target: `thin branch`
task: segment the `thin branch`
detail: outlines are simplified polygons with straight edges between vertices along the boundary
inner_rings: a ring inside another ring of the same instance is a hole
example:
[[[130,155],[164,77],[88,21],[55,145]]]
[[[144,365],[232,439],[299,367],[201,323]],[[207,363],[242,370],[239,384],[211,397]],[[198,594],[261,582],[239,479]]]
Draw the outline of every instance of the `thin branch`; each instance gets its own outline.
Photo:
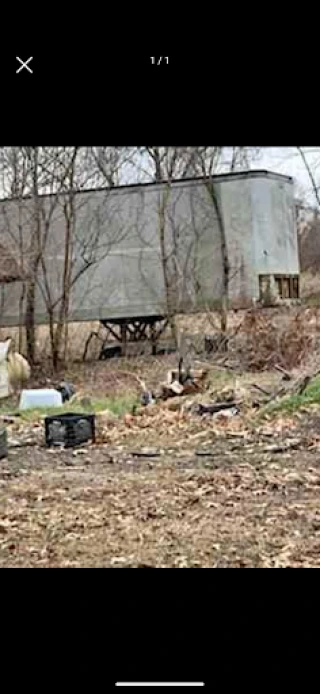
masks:
[[[301,157],[311,182],[313,191],[317,201],[319,207],[320,209],[320,199],[319,190],[317,185],[311,168],[307,160],[306,156],[301,147],[297,147],[297,149]]]

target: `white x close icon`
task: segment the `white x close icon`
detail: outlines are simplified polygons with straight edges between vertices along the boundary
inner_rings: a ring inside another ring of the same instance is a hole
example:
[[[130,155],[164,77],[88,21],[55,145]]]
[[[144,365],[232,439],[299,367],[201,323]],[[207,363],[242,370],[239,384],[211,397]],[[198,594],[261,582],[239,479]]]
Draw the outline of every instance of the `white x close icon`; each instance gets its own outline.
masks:
[[[19,61],[19,63],[21,63],[20,67],[16,70],[16,74],[17,74],[23,70],[24,68],[32,74],[33,74],[33,72],[31,68],[29,66],[30,61],[34,58],[32,57],[29,58],[25,61],[24,61],[18,57],[16,57],[17,61]]]

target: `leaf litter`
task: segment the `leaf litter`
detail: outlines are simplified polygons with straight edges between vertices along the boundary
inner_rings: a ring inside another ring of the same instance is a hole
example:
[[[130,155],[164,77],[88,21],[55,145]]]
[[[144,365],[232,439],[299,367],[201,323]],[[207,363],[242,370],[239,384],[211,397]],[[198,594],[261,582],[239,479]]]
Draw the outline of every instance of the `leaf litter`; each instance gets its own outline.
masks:
[[[190,568],[256,567],[265,568],[320,566],[320,467],[318,461],[320,441],[320,416],[317,408],[292,414],[281,413],[253,422],[250,408],[230,418],[218,414],[199,416],[190,407],[196,400],[178,396],[158,405],[141,408],[137,413],[116,418],[100,412],[97,430],[97,444],[70,450],[44,448],[42,423],[14,421],[8,424],[10,458],[0,461],[0,567],[125,567]]]

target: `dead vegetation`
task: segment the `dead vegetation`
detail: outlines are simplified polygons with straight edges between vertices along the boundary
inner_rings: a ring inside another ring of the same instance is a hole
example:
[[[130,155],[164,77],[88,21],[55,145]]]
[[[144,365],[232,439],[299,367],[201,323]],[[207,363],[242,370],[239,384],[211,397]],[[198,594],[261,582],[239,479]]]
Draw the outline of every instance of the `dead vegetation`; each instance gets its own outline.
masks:
[[[179,410],[171,410],[172,399],[160,406],[146,408],[138,415],[127,414],[119,419],[103,423],[103,437],[98,444],[73,450],[47,450],[43,448],[41,422],[33,422],[31,426],[17,421],[10,425],[10,457],[0,462],[0,566],[60,567],[262,567],[315,566],[319,564],[320,527],[318,497],[320,478],[317,462],[320,442],[319,414],[305,415],[278,415],[257,425],[250,425],[250,419],[239,416],[224,418],[221,414],[199,417],[181,407],[183,398],[179,398]]]
[[[9,457],[0,461],[0,566],[74,567],[87,566],[126,567],[252,567],[319,566],[320,528],[318,494],[320,479],[317,461],[320,448],[320,388],[318,372],[316,313],[264,312],[237,317],[230,325],[230,343],[228,352],[218,353],[179,366],[177,355],[72,364],[68,371],[50,376],[44,364],[34,371],[31,386],[55,386],[62,377],[74,384],[77,395],[72,405],[77,408],[88,398],[99,411],[96,415],[96,443],[69,450],[59,449],[47,450],[44,445],[43,415],[15,416],[9,406],[3,407],[1,418],[8,431]],[[144,388],[158,395],[150,405],[138,404]],[[167,397],[161,386],[164,382],[168,388],[174,383],[183,388]],[[204,332],[197,319],[193,322],[199,334]]]
[[[308,320],[303,312],[298,311],[288,320],[287,316],[281,321],[275,319],[274,315],[254,310],[248,312],[244,318],[239,335],[237,349],[244,369],[254,371],[267,370],[277,365],[289,370],[298,367],[312,350],[314,339],[308,324]]]

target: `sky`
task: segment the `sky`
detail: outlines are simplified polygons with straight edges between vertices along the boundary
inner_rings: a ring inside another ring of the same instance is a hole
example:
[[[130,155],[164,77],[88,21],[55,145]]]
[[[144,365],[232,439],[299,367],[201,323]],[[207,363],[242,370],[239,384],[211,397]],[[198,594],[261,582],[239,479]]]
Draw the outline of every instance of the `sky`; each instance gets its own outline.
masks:
[[[257,149],[259,153],[255,152],[250,162],[250,169],[265,169],[287,175],[294,179],[295,189],[295,197],[300,200],[307,206],[318,206],[307,169],[297,147],[262,147]],[[302,147],[303,151],[307,159],[308,164],[311,168],[317,184],[320,186],[320,147]],[[231,152],[226,147],[227,152],[225,156],[225,165],[229,171]],[[136,171],[134,171],[134,179],[136,182]]]
[[[295,184],[295,197],[301,200],[304,204],[312,206],[317,204],[308,173],[297,147],[263,147],[259,149],[259,154],[254,156],[250,168],[255,169],[265,169],[291,176],[294,180]],[[317,185],[320,187],[320,147],[302,147],[316,180]],[[128,164],[124,174],[124,183],[137,182],[137,173],[136,168],[132,168],[132,164]],[[5,194],[4,189],[0,181],[0,196],[4,198]]]
[[[262,148],[259,156],[252,166],[252,168],[263,168],[293,177],[295,182],[295,193],[296,197],[304,197],[306,203],[312,205],[316,203],[309,176],[301,157],[296,147],[268,147]],[[320,182],[320,147],[304,147],[303,149],[306,154],[308,162],[314,172],[317,182]]]

